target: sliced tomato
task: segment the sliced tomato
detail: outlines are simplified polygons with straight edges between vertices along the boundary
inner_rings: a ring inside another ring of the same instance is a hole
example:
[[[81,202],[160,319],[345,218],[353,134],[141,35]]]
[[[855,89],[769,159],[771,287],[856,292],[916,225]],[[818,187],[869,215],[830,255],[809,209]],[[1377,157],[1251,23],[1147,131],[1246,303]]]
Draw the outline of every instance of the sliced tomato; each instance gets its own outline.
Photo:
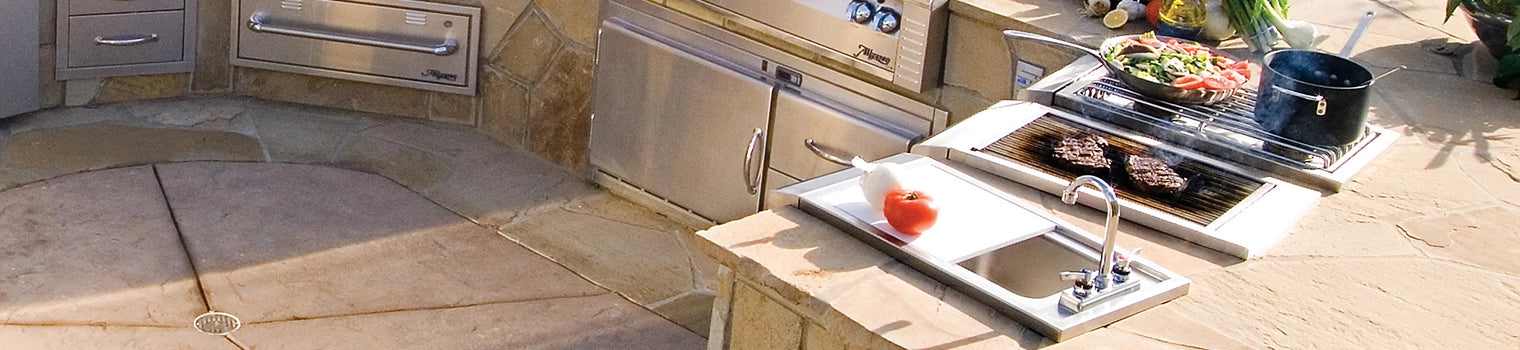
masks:
[[[1203,84],[1207,90],[1226,90],[1233,89],[1239,85],[1233,81],[1220,75],[1212,75],[1203,77]]]
[[[1222,67],[1229,68],[1235,65],[1237,61],[1227,57],[1221,56],[1213,56],[1216,61],[1216,65]]]
[[[1249,81],[1249,78],[1241,74],[1237,71],[1232,69],[1228,69],[1221,72],[1220,75],[1229,80],[1233,82],[1237,86],[1243,85]]]
[[[1242,76],[1247,80],[1251,79],[1252,74],[1250,70],[1248,69],[1236,69],[1232,68],[1227,70],[1227,71],[1231,71]]]
[[[1154,38],[1148,38],[1142,37],[1137,40],[1141,43],[1153,47],[1159,47],[1162,43],[1161,41]]]
[[[1206,88],[1204,78],[1197,75],[1190,74],[1177,78],[1171,83],[1175,87],[1183,89],[1202,89]]]

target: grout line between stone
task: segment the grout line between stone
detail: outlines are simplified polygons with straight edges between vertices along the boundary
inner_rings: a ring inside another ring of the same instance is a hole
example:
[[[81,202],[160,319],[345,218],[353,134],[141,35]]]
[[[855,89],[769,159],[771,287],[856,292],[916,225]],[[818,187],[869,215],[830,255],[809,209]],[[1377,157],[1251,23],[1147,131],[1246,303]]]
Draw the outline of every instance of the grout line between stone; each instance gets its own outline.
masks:
[[[153,325],[147,324],[123,324],[115,323],[111,324],[91,323],[83,323],[79,324],[67,323],[14,323],[7,322],[0,323],[0,327],[10,326],[33,327],[80,327],[103,328],[113,327],[124,328],[143,328],[166,329],[180,329],[184,327],[180,326]]]
[[[495,301],[446,306],[393,309],[345,314],[294,319],[251,322],[244,323],[245,326],[250,325],[273,324],[278,323],[341,318],[358,316],[379,315],[383,314],[422,311],[435,311],[466,308],[482,306],[512,304],[554,300],[573,299],[597,297],[612,294],[617,295],[610,291],[601,293],[582,295],[556,296],[503,301]]]
[[[201,294],[203,304],[208,312],[212,309],[209,300],[209,295],[205,288],[201,278],[201,273],[196,265],[184,234],[181,228],[178,220],[165,188],[158,168],[158,164],[153,164],[151,167],[166,208],[170,215],[171,222],[177,234],[188,263],[195,277],[197,289]]]

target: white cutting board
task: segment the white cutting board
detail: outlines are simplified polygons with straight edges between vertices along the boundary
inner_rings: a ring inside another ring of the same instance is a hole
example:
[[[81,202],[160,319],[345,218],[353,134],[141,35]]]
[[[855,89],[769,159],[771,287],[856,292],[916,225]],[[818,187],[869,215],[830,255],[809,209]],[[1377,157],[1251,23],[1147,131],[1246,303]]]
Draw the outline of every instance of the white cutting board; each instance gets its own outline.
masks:
[[[840,182],[821,195],[813,198],[818,205],[832,206],[876,228],[881,232],[914,249],[945,262],[956,263],[1054,229],[1054,223],[1005,198],[973,179],[930,158],[921,158],[903,164],[904,187],[919,190],[931,196],[942,208],[935,226],[917,237],[905,235],[892,228],[879,210],[868,204],[859,188],[859,176]]]

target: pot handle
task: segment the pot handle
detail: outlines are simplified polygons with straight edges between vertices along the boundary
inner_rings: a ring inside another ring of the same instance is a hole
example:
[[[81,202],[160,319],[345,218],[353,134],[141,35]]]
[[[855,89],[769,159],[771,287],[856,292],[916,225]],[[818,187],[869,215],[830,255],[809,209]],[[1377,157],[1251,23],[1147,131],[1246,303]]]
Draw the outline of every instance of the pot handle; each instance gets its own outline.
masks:
[[[1295,97],[1316,102],[1316,115],[1321,116],[1325,115],[1327,111],[1327,103],[1324,97],[1320,95],[1310,95],[1298,92],[1275,85],[1273,85],[1272,88],[1282,93]]]

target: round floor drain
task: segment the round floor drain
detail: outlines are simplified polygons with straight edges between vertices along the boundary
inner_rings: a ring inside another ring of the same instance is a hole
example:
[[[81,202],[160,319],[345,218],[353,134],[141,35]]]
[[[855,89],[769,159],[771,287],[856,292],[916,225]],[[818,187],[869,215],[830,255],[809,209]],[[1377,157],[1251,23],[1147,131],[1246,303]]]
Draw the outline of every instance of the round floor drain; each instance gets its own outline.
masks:
[[[241,324],[240,320],[236,317],[227,313],[211,311],[196,317],[193,323],[194,328],[204,334],[222,336],[228,335],[238,329]]]

